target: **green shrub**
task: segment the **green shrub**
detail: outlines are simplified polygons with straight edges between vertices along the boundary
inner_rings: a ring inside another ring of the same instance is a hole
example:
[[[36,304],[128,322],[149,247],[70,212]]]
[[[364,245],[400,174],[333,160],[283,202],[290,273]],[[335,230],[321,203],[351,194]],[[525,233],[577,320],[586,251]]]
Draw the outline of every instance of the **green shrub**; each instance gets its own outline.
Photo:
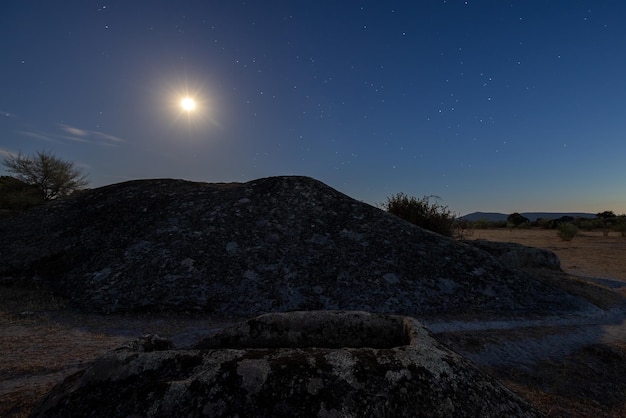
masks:
[[[542,218],[538,218],[536,221],[537,226],[543,229],[549,229],[550,227],[551,221],[550,219]]]
[[[490,223],[492,228],[505,228],[508,226],[506,220],[501,220],[503,221],[494,221]]]
[[[623,220],[619,220],[613,227],[613,230],[620,233],[622,237],[626,237],[626,220],[622,219]]]
[[[386,211],[425,229],[438,233],[445,236],[452,237],[454,232],[455,215],[445,206],[441,205],[436,202],[432,203],[430,199],[438,199],[434,196],[425,196],[420,199],[402,193],[398,193],[397,195],[387,198],[387,202],[382,205]]]
[[[488,229],[490,226],[490,221],[486,219],[478,219],[480,220],[476,220],[471,223],[471,227],[474,229]]]
[[[557,228],[557,233],[560,238],[565,241],[570,241],[576,236],[578,232],[578,228],[574,224],[568,223],[560,223]]]
[[[580,222],[580,228],[585,230],[588,231],[592,231],[594,228],[594,224],[592,220],[584,220]]]
[[[591,221],[593,229],[606,229],[606,225],[603,219],[597,219],[594,219]]]

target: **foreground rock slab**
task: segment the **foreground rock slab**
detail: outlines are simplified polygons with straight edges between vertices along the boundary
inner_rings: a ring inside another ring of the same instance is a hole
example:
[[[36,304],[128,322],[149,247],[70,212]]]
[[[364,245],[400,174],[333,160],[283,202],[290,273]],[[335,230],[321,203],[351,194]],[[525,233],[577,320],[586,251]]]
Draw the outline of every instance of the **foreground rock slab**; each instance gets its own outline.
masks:
[[[432,233],[374,207],[355,200],[314,179],[303,177],[272,177],[244,183],[214,184],[165,179],[132,181],[90,190],[70,199],[56,201],[18,217],[0,221],[0,277],[36,278],[83,310],[97,312],[187,311],[247,317],[267,312],[325,309],[346,309],[410,315],[431,314],[477,315],[496,314],[503,316],[546,315],[595,310],[593,304],[508,267],[482,249]]]
[[[529,417],[540,415],[494,379],[482,373],[469,362],[440,344],[414,318],[361,312],[329,311],[268,314],[248,320],[202,341],[192,350],[175,350],[168,341],[152,336],[102,357],[85,370],[70,377],[52,391],[32,416],[37,417],[89,416],[94,417],[167,417],[175,416],[246,417],[466,417]]]

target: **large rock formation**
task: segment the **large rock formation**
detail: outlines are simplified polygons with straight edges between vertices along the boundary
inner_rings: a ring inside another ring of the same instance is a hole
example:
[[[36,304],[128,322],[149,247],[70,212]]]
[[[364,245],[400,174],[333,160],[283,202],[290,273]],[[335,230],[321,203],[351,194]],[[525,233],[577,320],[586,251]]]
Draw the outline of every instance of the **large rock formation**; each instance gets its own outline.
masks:
[[[469,362],[440,344],[413,318],[377,315],[361,312],[316,312],[312,311],[264,315],[240,324],[200,343],[197,349],[173,350],[168,342],[155,337],[144,338],[142,342],[107,354],[83,371],[70,377],[54,389],[34,412],[32,417],[171,417],[176,416],[249,417],[514,417],[540,416],[530,406],[506,389],[494,379],[482,373]]]
[[[520,244],[509,242],[496,242],[484,240],[475,240],[471,241],[464,241],[491,254],[499,260],[504,265],[511,268],[545,268],[553,270],[561,270],[560,261],[556,254],[548,250],[525,246]]]
[[[133,181],[90,190],[72,198],[56,201],[18,217],[0,221],[0,276],[39,277],[82,309],[103,312],[154,310],[197,311],[249,316],[264,312],[321,309],[346,309],[405,314],[460,314],[495,313],[500,315],[549,314],[595,308],[588,302],[542,283],[521,272],[507,268],[489,254],[469,245],[423,230],[381,210],[355,200],[309,177],[272,177],[241,184],[209,184],[167,179]]]

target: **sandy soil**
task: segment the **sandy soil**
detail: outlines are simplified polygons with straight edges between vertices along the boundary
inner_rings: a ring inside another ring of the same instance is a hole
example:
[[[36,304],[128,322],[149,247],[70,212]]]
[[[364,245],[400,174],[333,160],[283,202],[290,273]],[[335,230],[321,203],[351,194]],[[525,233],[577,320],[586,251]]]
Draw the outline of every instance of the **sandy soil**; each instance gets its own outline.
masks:
[[[620,292],[626,296],[626,238],[615,236],[603,237],[601,233],[585,233],[569,242],[561,241],[554,230],[503,230],[477,230],[465,238],[516,242],[553,251],[559,256],[566,274],[553,272],[534,272],[543,279],[559,285],[565,283],[574,291],[587,297],[605,310],[605,314],[582,318],[554,318],[543,321],[502,322],[497,319],[482,322],[458,321],[427,323],[438,338],[505,383],[508,387],[528,400],[549,416],[578,417],[597,416],[626,417],[626,321]],[[64,301],[31,284],[24,286],[0,281],[0,417],[26,417],[29,412],[54,385],[107,351],[120,346],[144,334],[153,333],[172,338],[178,348],[189,345],[199,338],[236,321],[239,318],[225,318],[182,316],[115,316],[81,315],[66,308]],[[585,278],[608,279],[610,287],[588,286]]]

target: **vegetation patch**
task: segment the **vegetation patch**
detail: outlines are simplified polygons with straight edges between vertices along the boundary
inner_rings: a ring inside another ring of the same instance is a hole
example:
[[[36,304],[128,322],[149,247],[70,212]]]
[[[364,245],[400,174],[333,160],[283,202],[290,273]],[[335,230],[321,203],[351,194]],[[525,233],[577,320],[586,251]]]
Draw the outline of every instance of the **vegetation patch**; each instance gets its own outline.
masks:
[[[423,228],[440,234],[445,236],[452,237],[454,233],[455,214],[449,210],[447,206],[442,205],[436,201],[439,199],[435,196],[425,196],[419,199],[413,196],[409,196],[403,193],[399,193],[388,198],[387,202],[383,204],[383,208],[389,212],[405,220]]]

